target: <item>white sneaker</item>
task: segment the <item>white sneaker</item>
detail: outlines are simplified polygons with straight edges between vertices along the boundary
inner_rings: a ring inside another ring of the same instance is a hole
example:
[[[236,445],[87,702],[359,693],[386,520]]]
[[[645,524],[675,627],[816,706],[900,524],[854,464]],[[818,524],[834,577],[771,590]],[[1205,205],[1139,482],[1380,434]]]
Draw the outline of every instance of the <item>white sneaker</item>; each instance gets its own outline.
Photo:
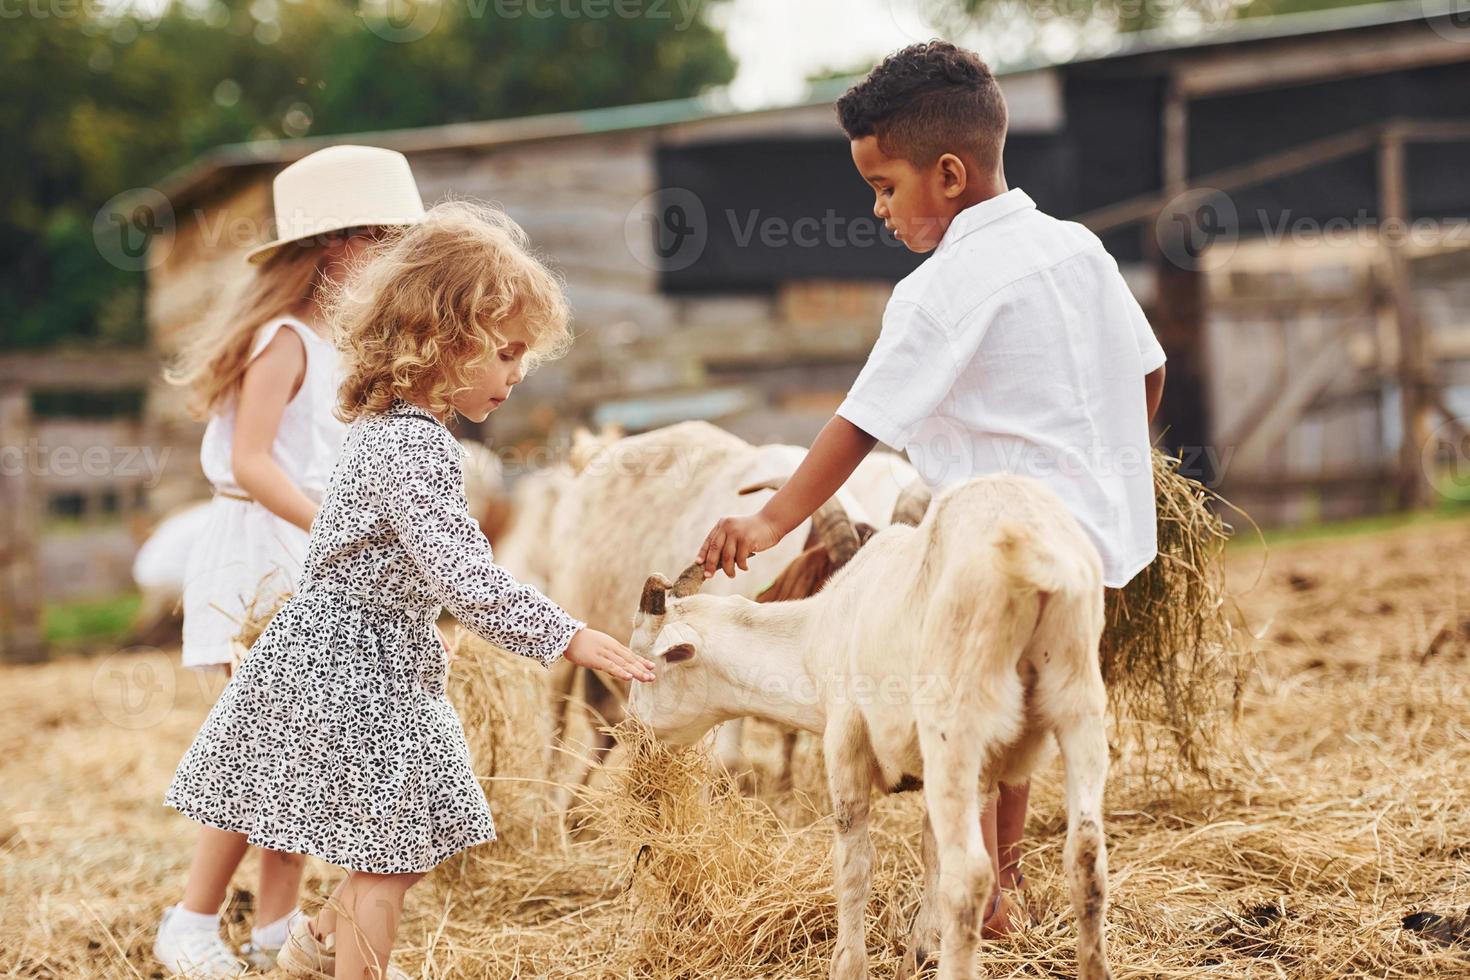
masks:
[[[172,973],[191,980],[224,980],[241,976],[249,967],[234,955],[217,932],[213,933],[204,930],[183,928],[174,919],[175,907],[171,906],[164,911],[154,946],[154,956]]]
[[[239,954],[249,965],[254,970],[266,974],[275,968],[281,947],[272,947],[259,945],[253,941],[248,941],[242,946]]]

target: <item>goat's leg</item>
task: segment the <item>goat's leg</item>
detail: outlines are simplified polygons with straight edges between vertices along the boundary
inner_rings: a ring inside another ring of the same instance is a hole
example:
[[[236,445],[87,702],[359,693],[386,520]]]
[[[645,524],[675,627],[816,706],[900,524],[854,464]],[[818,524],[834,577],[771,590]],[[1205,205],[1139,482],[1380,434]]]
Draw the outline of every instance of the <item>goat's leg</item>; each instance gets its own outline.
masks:
[[[776,789],[781,792],[786,792],[792,790],[794,779],[794,757],[799,733],[795,730],[787,730],[782,732],[782,759]]]
[[[575,754],[565,780],[557,789],[553,797],[556,812],[565,813],[570,807],[577,792],[588,783],[595,768],[602,763],[614,744],[614,737],[603,729],[619,724],[625,716],[625,699],[594,672],[582,670],[583,678],[584,702],[592,718],[591,748],[586,756]]]
[[[1108,766],[1106,734],[1102,712],[1089,710],[1072,715],[1057,725],[1057,738],[1064,762],[1068,817],[1068,832],[1063,855],[1064,871],[1078,925],[1078,980],[1109,980],[1111,973],[1108,965],[1104,927],[1107,899],[1107,867],[1106,846],[1102,828],[1102,800]]]
[[[556,754],[558,747],[564,743],[568,721],[574,699],[574,694],[580,668],[563,659],[559,659],[551,670],[549,695],[552,719],[552,735],[546,749],[544,759],[546,777],[550,778],[555,769]]]
[[[941,937],[941,921],[939,907],[939,862],[938,849],[930,819],[926,811],[922,831],[923,891],[920,904],[910,929],[905,955],[896,974],[897,980],[907,980],[925,971],[926,962],[937,962]]]
[[[718,764],[733,778],[739,782],[744,792],[750,793],[754,791],[754,780],[743,751],[744,718],[737,718],[721,723],[715,727],[713,737],[715,758]]]
[[[924,760],[924,795],[939,857],[938,895],[941,920],[939,980],[968,980],[976,976],[975,959],[985,904],[995,879],[995,872],[984,846],[980,823],[980,761],[986,749],[982,726],[966,713],[975,709],[968,705],[965,710],[946,711],[919,724],[919,737]]]
[[[871,794],[871,771],[863,743],[864,731],[860,716],[853,710],[831,718],[824,734],[824,749],[835,822],[834,853],[834,888],[837,904],[838,932],[831,968],[831,980],[864,980],[868,976],[864,921],[874,857],[868,826],[869,801]]]

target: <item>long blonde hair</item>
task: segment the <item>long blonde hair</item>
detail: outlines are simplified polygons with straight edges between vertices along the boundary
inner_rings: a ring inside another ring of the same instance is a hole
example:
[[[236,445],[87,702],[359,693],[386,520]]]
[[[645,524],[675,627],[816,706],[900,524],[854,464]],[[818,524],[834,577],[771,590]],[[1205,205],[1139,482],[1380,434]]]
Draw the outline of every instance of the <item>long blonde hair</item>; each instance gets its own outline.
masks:
[[[237,390],[244,374],[257,328],[273,319],[298,310],[318,298],[325,285],[326,247],[321,243],[285,246],[234,285],[230,295],[215,307],[209,322],[163,373],[168,382],[188,390],[188,409],[197,418],[205,418],[225,405]]]
[[[417,401],[445,419],[454,416],[450,398],[465,387],[468,374],[507,343],[505,328],[513,321],[528,334],[527,372],[537,363],[561,355],[570,344],[569,313],[559,278],[531,253],[526,233],[502,211],[484,204],[448,200],[430,209],[422,221],[375,244],[342,284],[330,284],[324,301],[336,344],[344,356],[346,377],[339,391],[338,417],[347,423],[364,414],[385,412],[396,397]]]

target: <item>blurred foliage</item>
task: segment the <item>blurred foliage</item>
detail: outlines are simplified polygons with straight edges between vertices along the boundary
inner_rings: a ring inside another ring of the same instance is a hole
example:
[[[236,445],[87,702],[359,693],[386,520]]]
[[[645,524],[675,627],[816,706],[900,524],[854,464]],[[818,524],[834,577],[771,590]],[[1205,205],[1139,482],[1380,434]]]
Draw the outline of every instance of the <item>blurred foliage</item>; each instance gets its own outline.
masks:
[[[1251,17],[1318,11],[1382,0],[914,0],[926,22],[934,26],[938,36],[969,39],[986,38],[992,43],[982,45],[988,52],[1002,48],[1010,58],[993,58],[999,62],[1034,56],[1038,51],[1052,59],[1066,58],[1093,41],[1105,41],[1117,34],[1163,28],[1184,33],[1198,26]]]
[[[42,628],[46,643],[53,653],[62,650],[89,649],[101,646],[118,646],[127,641],[141,605],[141,596],[132,592],[108,597],[49,604],[42,608]]]
[[[426,0],[362,0],[165,0],[147,12],[93,0],[10,0],[0,14],[0,205],[0,349],[66,344],[135,345],[144,342],[142,274],[118,269],[104,259],[93,239],[93,217],[114,194],[150,185],[212,146],[246,140],[360,132],[599,107],[695,95],[734,76],[734,65],[721,33],[706,20],[710,4],[699,3],[687,23],[683,4],[640,0]]]

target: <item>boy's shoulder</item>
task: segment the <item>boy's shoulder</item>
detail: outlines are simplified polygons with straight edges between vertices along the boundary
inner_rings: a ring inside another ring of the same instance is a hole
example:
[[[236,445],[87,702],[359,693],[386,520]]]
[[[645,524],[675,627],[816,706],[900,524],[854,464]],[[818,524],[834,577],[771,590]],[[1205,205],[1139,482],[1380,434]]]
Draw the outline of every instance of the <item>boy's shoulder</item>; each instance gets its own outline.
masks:
[[[1035,281],[1038,273],[1075,260],[1096,266],[1098,272],[1116,271],[1116,265],[1095,233],[1078,222],[1060,219],[1033,207],[976,230],[951,243],[943,243],[928,259],[895,286],[889,303],[917,305],[938,320],[961,316],[988,300]]]

